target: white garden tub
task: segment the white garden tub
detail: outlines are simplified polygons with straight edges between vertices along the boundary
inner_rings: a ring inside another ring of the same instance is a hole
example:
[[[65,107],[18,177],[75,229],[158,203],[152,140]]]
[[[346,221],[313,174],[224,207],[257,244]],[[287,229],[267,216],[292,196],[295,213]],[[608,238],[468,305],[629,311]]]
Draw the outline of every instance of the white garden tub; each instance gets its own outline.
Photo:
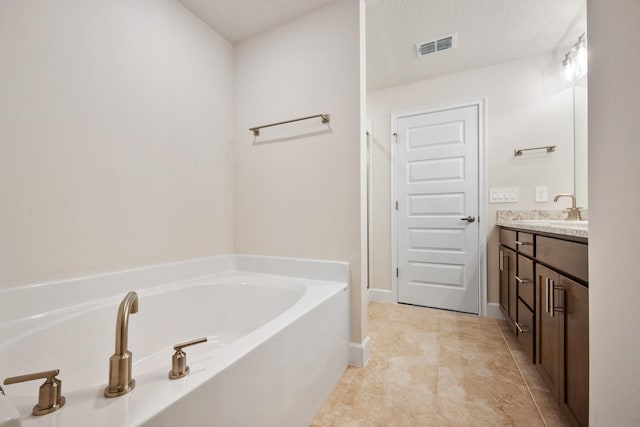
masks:
[[[6,396],[19,412],[22,426],[126,426],[130,425],[171,426],[303,426],[308,424],[347,366],[349,338],[347,265],[273,258],[228,256],[220,264],[220,258],[194,261],[212,265],[208,272],[200,265],[197,276],[188,278],[187,263],[173,264],[186,272],[179,280],[155,286],[150,285],[157,272],[145,276],[152,268],[114,274],[113,284],[124,274],[142,274],[141,287],[128,289],[138,291],[139,311],[129,317],[129,349],[133,355],[133,377],[136,381],[136,389],[124,396],[108,399],[102,396],[108,377],[108,359],[114,351],[116,313],[124,292],[105,297],[104,283],[100,290],[102,297],[87,301],[74,300],[74,292],[86,291],[96,277],[31,289],[0,292],[3,303],[26,303],[35,296],[62,295],[49,301],[53,307],[48,311],[32,313],[24,318],[5,319],[0,325],[0,376],[6,377],[59,368],[66,405],[56,412],[38,417],[31,416],[41,381],[5,386]],[[173,344],[207,336],[209,342],[185,349],[191,374],[178,380],[168,380]],[[64,306],[64,295],[74,302],[71,306]],[[289,271],[297,278],[279,274]]]

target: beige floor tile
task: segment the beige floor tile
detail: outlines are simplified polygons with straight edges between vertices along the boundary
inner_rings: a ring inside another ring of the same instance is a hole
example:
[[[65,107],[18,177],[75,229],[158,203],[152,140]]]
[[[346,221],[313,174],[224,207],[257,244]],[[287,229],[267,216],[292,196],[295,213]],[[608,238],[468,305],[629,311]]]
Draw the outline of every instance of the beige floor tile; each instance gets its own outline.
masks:
[[[391,329],[383,331],[377,338],[374,347],[377,353],[374,357],[405,356],[422,356],[424,364],[438,364],[440,360],[440,334],[437,332],[427,332],[409,328],[407,329]]]
[[[505,382],[461,377],[449,368],[440,368],[439,373],[437,405],[437,425],[451,426],[544,426],[543,421],[538,412],[533,400],[524,385],[517,385]]]
[[[388,322],[389,321],[376,318],[377,319],[368,319],[367,324],[369,335],[373,333],[378,333],[382,331],[386,328]]]
[[[380,396],[372,394],[362,389],[354,389],[346,394],[341,404],[332,410],[319,414],[311,425],[316,426],[368,426],[377,427],[400,426],[428,426],[435,425],[435,413],[434,409],[425,410],[420,408],[408,407],[398,400],[388,396]]]
[[[531,392],[543,418],[547,427],[560,427],[571,426],[558,404],[552,396],[551,393],[545,390],[538,390],[532,389]]]
[[[462,335],[469,338],[488,337],[490,336],[495,337],[502,337],[502,332],[499,326],[494,322],[483,322],[471,321],[467,319],[458,319],[447,317],[443,317],[441,320],[441,331],[454,335]]]
[[[542,379],[536,368],[527,354],[523,351],[517,348],[512,350],[513,357],[525,381],[529,388],[548,392],[548,388]]]
[[[363,390],[370,394],[379,398],[388,400],[409,408],[416,408],[435,415],[436,392],[438,373],[438,365],[424,365],[420,357],[402,356],[394,356],[380,362],[374,361],[360,371],[351,384],[347,393]]]
[[[509,350],[503,347],[468,342],[455,338],[446,337],[442,338],[441,352],[440,356],[441,360],[440,366],[448,368],[460,377],[467,377],[477,379],[499,380],[522,386],[526,385]]]
[[[372,356],[366,368],[348,368],[313,421],[312,426],[479,426],[543,426],[566,426],[567,422],[559,406],[551,397],[535,368],[519,345],[507,322],[470,315],[405,305],[370,303],[368,314]]]
[[[391,304],[376,302],[370,302],[367,307],[368,319],[371,320],[377,319],[382,320],[386,320],[391,312],[395,310],[395,305]]]
[[[404,308],[393,311],[389,316],[386,323],[386,328],[396,330],[410,330],[426,332],[440,332],[441,319],[440,314],[434,310],[425,308],[409,306],[405,306]]]

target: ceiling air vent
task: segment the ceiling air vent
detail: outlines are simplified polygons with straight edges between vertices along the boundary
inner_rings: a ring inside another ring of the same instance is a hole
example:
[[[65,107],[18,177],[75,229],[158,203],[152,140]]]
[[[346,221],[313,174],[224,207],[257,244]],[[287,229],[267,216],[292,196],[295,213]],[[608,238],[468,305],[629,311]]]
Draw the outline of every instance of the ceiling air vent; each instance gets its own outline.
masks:
[[[455,47],[456,41],[456,33],[436,39],[416,44],[418,56],[423,56],[441,51],[450,49]]]

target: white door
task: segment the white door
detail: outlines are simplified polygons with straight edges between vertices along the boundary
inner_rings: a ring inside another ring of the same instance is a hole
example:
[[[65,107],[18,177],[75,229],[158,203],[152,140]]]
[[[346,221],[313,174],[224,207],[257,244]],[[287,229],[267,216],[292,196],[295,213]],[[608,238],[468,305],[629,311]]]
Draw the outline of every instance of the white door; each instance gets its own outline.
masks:
[[[478,200],[479,118],[479,105],[463,107],[397,118],[397,230],[398,302],[479,314],[479,293],[480,285],[479,262],[479,204]]]

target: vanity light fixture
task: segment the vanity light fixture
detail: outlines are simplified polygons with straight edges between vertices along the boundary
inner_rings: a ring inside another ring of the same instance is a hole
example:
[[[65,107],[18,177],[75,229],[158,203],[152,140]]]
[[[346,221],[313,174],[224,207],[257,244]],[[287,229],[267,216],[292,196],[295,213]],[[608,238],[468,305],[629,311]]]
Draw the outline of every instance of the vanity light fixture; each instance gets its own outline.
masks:
[[[578,40],[565,55],[565,58],[562,62],[562,64],[565,76],[568,82],[573,82],[578,80],[587,73],[587,48],[586,33],[583,33]]]

